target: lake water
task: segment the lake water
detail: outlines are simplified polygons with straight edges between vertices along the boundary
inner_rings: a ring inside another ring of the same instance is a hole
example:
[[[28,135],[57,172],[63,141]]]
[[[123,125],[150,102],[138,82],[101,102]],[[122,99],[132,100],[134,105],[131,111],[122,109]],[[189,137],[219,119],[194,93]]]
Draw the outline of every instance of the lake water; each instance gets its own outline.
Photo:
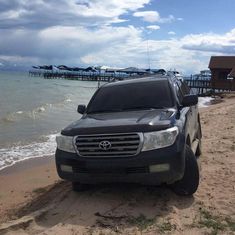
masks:
[[[97,82],[74,81],[68,80],[48,80],[38,77],[29,77],[27,73],[0,72],[0,169],[13,164],[18,161],[33,157],[39,157],[54,153],[55,149],[55,136],[61,129],[80,117],[76,110],[78,104],[87,104],[89,100],[97,88]]]

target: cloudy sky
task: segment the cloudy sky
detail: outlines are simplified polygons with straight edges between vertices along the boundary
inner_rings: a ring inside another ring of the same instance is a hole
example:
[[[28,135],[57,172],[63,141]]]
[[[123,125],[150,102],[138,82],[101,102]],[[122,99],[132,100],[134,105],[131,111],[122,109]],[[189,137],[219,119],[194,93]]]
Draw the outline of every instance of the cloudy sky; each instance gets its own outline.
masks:
[[[105,65],[119,67],[127,67],[132,66],[146,68],[161,68],[171,69],[175,68],[185,73],[197,72],[202,69],[206,69],[211,55],[235,55],[235,0],[199,0],[195,1],[183,0],[0,0],[0,68],[9,63],[16,66],[30,65],[53,64],[57,65],[64,64],[72,66]]]

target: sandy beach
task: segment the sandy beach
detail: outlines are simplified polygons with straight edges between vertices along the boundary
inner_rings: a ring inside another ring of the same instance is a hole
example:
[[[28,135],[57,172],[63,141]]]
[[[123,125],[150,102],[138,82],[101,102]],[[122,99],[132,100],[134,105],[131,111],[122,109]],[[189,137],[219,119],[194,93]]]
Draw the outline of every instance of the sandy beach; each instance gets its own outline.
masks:
[[[70,184],[59,179],[56,172],[53,156],[24,161],[5,169],[0,172],[0,234],[14,235],[39,234],[74,234],[195,234],[235,234],[235,102],[235,94],[223,97],[219,103],[200,109],[201,121],[203,136],[203,152],[201,158],[201,179],[199,188],[193,197],[182,197],[175,195],[168,187],[155,187],[132,185],[112,185],[92,186],[88,191],[77,193],[73,192]]]

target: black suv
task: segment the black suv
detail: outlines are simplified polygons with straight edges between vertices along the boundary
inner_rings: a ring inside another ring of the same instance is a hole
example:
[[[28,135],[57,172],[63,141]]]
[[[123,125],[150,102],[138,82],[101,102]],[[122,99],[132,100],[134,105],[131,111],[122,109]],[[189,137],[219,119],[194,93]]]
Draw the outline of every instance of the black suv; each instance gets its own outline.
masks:
[[[198,158],[201,152],[201,134],[200,119],[197,106],[198,97],[190,93],[188,86],[181,80],[169,75],[163,75],[110,83],[104,85],[97,90],[91,99],[87,107],[83,105],[78,105],[78,112],[84,115],[81,118],[62,130],[57,139],[56,164],[58,173],[61,178],[71,181],[74,191],[83,190],[85,185],[98,183],[127,182],[157,185],[165,183],[170,185],[177,194],[184,195],[191,195],[197,190],[199,182],[199,175]]]

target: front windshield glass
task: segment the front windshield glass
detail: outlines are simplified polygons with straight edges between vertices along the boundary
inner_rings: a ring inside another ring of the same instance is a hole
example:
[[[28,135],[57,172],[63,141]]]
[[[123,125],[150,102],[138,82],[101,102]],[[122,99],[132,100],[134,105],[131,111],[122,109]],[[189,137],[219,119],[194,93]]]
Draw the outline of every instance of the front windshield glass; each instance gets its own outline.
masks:
[[[167,80],[162,80],[156,81],[151,81],[134,83],[130,83],[119,85],[109,86],[101,88],[95,95],[88,106],[87,113],[112,112],[126,111],[130,110],[151,109],[157,109],[169,107],[173,106],[171,95],[171,91]]]

